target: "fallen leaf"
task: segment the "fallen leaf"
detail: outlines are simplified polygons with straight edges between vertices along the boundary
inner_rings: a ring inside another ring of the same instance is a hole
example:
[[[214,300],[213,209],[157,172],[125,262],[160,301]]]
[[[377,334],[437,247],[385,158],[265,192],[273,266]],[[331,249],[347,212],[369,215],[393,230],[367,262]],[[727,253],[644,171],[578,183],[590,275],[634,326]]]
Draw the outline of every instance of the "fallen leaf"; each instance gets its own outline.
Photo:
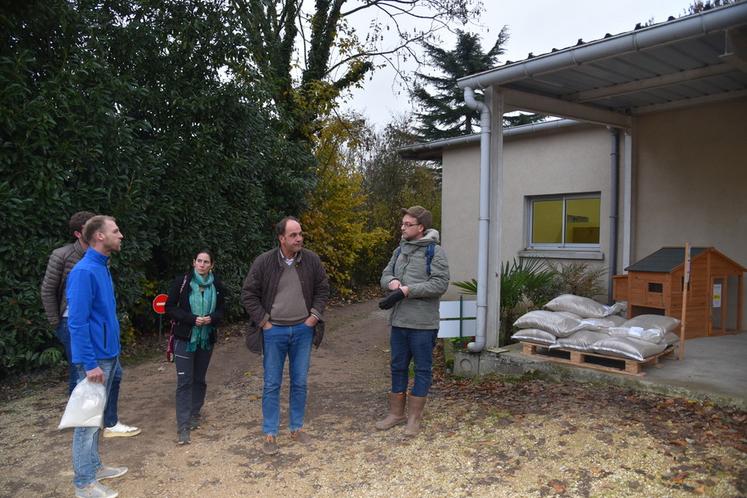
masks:
[[[683,483],[686,478],[688,477],[688,473],[683,472],[677,474],[671,478],[671,481],[675,483],[679,484]]]
[[[562,482],[558,480],[552,480],[548,482],[548,485],[553,488],[556,493],[561,494],[559,493],[564,493],[566,490],[566,485]]]

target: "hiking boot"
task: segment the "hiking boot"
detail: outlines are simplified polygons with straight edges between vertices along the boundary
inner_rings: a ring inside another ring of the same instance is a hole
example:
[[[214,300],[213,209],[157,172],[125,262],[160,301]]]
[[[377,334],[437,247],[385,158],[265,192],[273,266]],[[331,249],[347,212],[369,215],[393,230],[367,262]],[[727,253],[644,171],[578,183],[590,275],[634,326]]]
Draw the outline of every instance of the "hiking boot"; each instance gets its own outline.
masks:
[[[407,424],[404,432],[405,436],[412,437],[417,435],[420,430],[420,423],[427,397],[423,396],[421,397],[410,395],[408,398],[408,409]]]
[[[387,430],[395,426],[403,423],[407,421],[405,414],[406,394],[404,393],[390,393],[388,394],[389,408],[389,413],[385,418],[375,423],[375,428],[378,430]]]
[[[138,427],[130,426],[124,424],[120,422],[113,426],[105,428],[102,435],[106,438],[117,437],[129,437],[138,435],[142,431]]]
[[[98,480],[116,478],[121,476],[128,472],[128,467],[118,467],[102,466],[97,470],[96,475],[96,479]]]
[[[114,498],[118,497],[118,492],[108,487],[103,485],[96,481],[82,488],[75,488],[75,494],[76,498]]]
[[[201,426],[201,418],[198,414],[198,416],[195,416],[191,417],[189,425],[190,430],[193,431],[199,429]]]
[[[276,437],[271,435],[266,435],[262,447],[262,451],[267,455],[275,455],[278,451],[278,446],[276,441]]]
[[[191,443],[190,436],[190,432],[188,428],[184,428],[179,431],[178,436],[178,445],[182,445],[189,444]]]
[[[292,440],[298,443],[305,445],[311,443],[312,438],[302,429],[291,432],[290,436]]]

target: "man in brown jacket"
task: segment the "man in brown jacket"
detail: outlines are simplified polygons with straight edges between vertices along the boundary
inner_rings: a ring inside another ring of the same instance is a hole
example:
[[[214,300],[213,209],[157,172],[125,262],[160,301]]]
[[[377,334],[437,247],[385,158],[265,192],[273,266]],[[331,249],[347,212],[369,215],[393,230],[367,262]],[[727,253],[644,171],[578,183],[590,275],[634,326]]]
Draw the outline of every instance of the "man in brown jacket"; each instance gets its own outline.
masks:
[[[55,334],[64,347],[67,360],[69,364],[68,391],[72,392],[77,383],[78,375],[72,360],[66,295],[65,291],[68,274],[85,253],[88,246],[82,235],[84,224],[96,214],[86,211],[80,211],[73,214],[69,221],[69,229],[75,241],[54,250],[50,256],[41,287],[41,293],[42,303],[48,320],[51,326],[55,328]],[[135,436],[142,431],[138,428],[121,423],[118,419],[118,395],[122,375],[122,371],[119,367],[115,372],[109,397],[104,416],[104,437],[124,437]]]
[[[247,336],[247,345],[251,351],[263,354],[264,380],[262,405],[264,442],[261,450],[267,454],[275,454],[278,450],[276,439],[278,433],[280,416],[279,397],[285,360],[288,356],[290,377],[289,426],[292,440],[305,444],[311,440],[303,429],[307,389],[307,381],[312,343],[318,347],[321,342],[324,330],[323,314],[329,294],[328,279],[318,255],[311,251],[303,248],[303,235],[300,224],[295,217],[286,217],[275,226],[280,246],[256,257],[244,282],[241,294],[241,301],[251,320],[250,332]]]

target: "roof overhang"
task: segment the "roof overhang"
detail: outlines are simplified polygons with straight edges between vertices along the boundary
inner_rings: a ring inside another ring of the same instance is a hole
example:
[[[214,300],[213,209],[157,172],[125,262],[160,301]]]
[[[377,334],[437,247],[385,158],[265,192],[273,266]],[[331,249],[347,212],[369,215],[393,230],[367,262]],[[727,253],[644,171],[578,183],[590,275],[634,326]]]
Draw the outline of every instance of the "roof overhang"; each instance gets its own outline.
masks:
[[[462,88],[484,89],[491,86],[502,93],[505,111],[519,109],[624,128],[630,127],[632,117],[641,114],[747,96],[747,2],[740,2],[699,13],[597,40],[534,57],[460,79],[457,84]]]
[[[417,160],[442,160],[443,150],[468,145],[480,145],[480,133],[473,134],[421,143],[405,146],[397,149],[398,154],[404,159]],[[508,138],[548,132],[564,128],[582,126],[584,123],[568,119],[557,119],[504,128],[503,132],[504,136]]]

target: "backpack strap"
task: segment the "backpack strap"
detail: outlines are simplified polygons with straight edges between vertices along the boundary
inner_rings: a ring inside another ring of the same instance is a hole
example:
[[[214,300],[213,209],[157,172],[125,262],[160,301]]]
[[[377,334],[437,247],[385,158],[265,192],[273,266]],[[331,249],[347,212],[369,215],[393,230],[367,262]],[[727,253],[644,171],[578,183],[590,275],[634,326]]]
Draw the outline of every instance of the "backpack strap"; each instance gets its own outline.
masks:
[[[177,300],[177,306],[178,306],[189,276],[189,274],[185,274],[183,281],[180,288],[179,294]],[[173,333],[173,325],[175,324],[175,320],[173,319],[171,320],[172,326],[172,335]]]
[[[430,242],[426,248],[426,267],[427,275],[430,276],[431,274],[431,265],[435,252],[435,242]],[[395,256],[392,269],[392,274],[395,274],[396,262],[398,258],[401,253],[401,247],[397,247],[395,252]]]
[[[426,251],[426,263],[427,275],[430,276],[431,274],[431,264],[434,256],[435,250],[435,243],[433,242],[427,246]]]
[[[184,289],[188,279],[189,274],[185,274],[183,281],[180,288],[178,300],[180,300]]]

